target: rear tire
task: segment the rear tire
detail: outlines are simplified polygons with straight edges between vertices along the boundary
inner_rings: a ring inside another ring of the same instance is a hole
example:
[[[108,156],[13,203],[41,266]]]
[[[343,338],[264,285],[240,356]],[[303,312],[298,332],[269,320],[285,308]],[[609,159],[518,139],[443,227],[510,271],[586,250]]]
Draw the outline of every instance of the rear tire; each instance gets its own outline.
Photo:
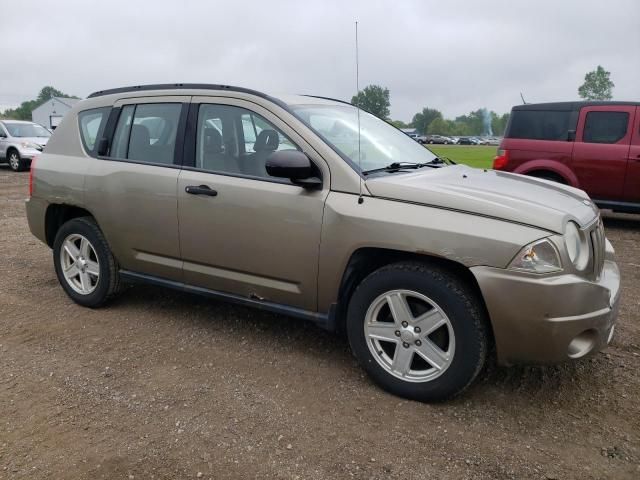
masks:
[[[101,306],[118,292],[120,283],[117,263],[100,229],[91,217],[80,217],[68,221],[61,226],[56,235],[53,246],[53,256],[54,266],[59,282],[69,297],[77,303],[83,306],[94,308]]]
[[[470,385],[484,366],[489,344],[489,337],[484,310],[476,295],[461,281],[445,270],[419,263],[403,262],[385,266],[366,277],[355,291],[349,303],[347,323],[347,333],[353,353],[372,379],[385,390],[402,397],[425,402],[442,401],[458,395]]]
[[[562,177],[555,173],[551,172],[543,171],[537,172],[532,172],[528,174],[530,176],[547,180],[563,184],[568,184]]]
[[[12,148],[7,151],[7,160],[11,169],[15,172],[25,171],[26,167],[25,161],[21,158],[19,153],[16,149]]]

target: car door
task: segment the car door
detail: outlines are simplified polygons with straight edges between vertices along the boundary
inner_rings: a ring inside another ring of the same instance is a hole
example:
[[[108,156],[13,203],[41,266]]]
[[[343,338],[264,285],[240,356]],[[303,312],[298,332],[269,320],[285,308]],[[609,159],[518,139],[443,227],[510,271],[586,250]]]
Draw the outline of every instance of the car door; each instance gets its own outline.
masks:
[[[122,269],[129,271],[178,281],[182,281],[182,267],[180,257],[176,190],[183,149],[184,129],[190,96],[169,96],[123,100],[116,103],[110,117],[106,135],[110,138],[108,152],[90,162],[85,181],[85,199],[89,209],[94,214]]]
[[[581,188],[585,190],[592,198],[599,200],[622,200],[623,196],[631,136],[631,126],[635,112],[635,107],[629,106],[608,105],[606,106],[588,106],[581,109],[578,122],[576,138],[573,151],[571,166],[578,179]]]
[[[640,105],[635,110],[635,117],[632,129],[632,136],[628,159],[627,171],[625,179],[624,196],[624,201],[636,203],[640,203]]]
[[[6,130],[2,124],[0,122],[0,159],[6,159],[6,153],[8,146],[8,134]]]
[[[329,170],[322,158],[288,125],[272,112],[252,102],[221,97],[194,97],[190,112],[186,142],[191,145],[190,154],[185,153],[185,159],[178,183],[178,212],[185,283],[213,290],[314,311],[317,306],[317,282],[319,249],[324,203],[329,190]],[[289,181],[268,176],[264,167],[265,159],[273,150],[300,149],[309,156],[323,179],[322,189],[310,190],[294,185]],[[210,189],[209,194],[192,194],[194,187],[200,191]]]

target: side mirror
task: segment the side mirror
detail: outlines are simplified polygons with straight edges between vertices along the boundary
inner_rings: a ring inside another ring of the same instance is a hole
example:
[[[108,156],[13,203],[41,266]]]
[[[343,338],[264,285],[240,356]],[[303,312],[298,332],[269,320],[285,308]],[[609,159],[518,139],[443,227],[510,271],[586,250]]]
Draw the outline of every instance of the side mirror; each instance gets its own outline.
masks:
[[[107,138],[106,137],[102,137],[98,142],[97,148],[97,152],[96,150],[98,156],[105,156],[108,152],[109,143]]]
[[[268,174],[274,177],[290,179],[292,183],[307,188],[318,188],[322,186],[322,180],[313,176],[313,167],[311,162],[305,153],[295,150],[284,150],[282,151],[275,151],[267,157],[265,167]]]
[[[575,141],[576,135],[576,131],[574,130],[569,130],[567,136],[567,141],[571,141],[571,142]]]

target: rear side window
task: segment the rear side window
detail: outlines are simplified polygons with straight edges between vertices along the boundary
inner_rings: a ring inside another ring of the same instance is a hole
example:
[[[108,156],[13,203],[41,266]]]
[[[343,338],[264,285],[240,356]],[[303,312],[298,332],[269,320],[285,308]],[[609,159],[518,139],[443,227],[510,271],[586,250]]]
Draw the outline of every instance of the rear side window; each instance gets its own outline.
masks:
[[[165,164],[173,164],[177,133],[182,106],[181,104],[168,103],[164,104],[150,104],[128,105],[122,108],[113,139],[111,157],[122,159],[127,159],[146,163]]]
[[[576,112],[570,111],[536,110],[513,110],[511,116],[508,130],[505,134],[505,138],[517,138],[526,139],[567,141],[569,130],[575,130],[577,122],[577,117]]]
[[[78,114],[80,134],[84,148],[89,153],[93,153],[96,145],[96,141],[102,134],[110,110],[110,106],[101,108],[86,110]]]
[[[583,137],[583,142],[590,143],[600,143],[611,144],[616,143],[626,136],[629,117],[628,112],[598,111],[592,111],[587,113],[585,123]]]

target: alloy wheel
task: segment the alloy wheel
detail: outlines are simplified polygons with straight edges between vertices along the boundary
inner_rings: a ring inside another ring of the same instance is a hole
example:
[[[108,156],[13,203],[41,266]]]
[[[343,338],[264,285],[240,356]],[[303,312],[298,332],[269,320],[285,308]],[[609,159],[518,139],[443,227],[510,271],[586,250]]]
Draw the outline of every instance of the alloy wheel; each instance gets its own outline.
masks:
[[[455,337],[450,320],[441,308],[427,296],[411,290],[392,290],[381,295],[372,302],[367,311],[364,324],[365,337],[369,350],[380,366],[390,374],[402,380],[417,383],[427,382],[441,376],[451,364],[455,351]]]
[[[63,274],[65,279],[71,288],[78,293],[83,295],[87,295],[93,292],[97,286],[100,275],[100,264],[95,250],[93,246],[86,237],[79,234],[71,234],[65,238],[62,244],[62,250],[60,253],[60,262]]]

